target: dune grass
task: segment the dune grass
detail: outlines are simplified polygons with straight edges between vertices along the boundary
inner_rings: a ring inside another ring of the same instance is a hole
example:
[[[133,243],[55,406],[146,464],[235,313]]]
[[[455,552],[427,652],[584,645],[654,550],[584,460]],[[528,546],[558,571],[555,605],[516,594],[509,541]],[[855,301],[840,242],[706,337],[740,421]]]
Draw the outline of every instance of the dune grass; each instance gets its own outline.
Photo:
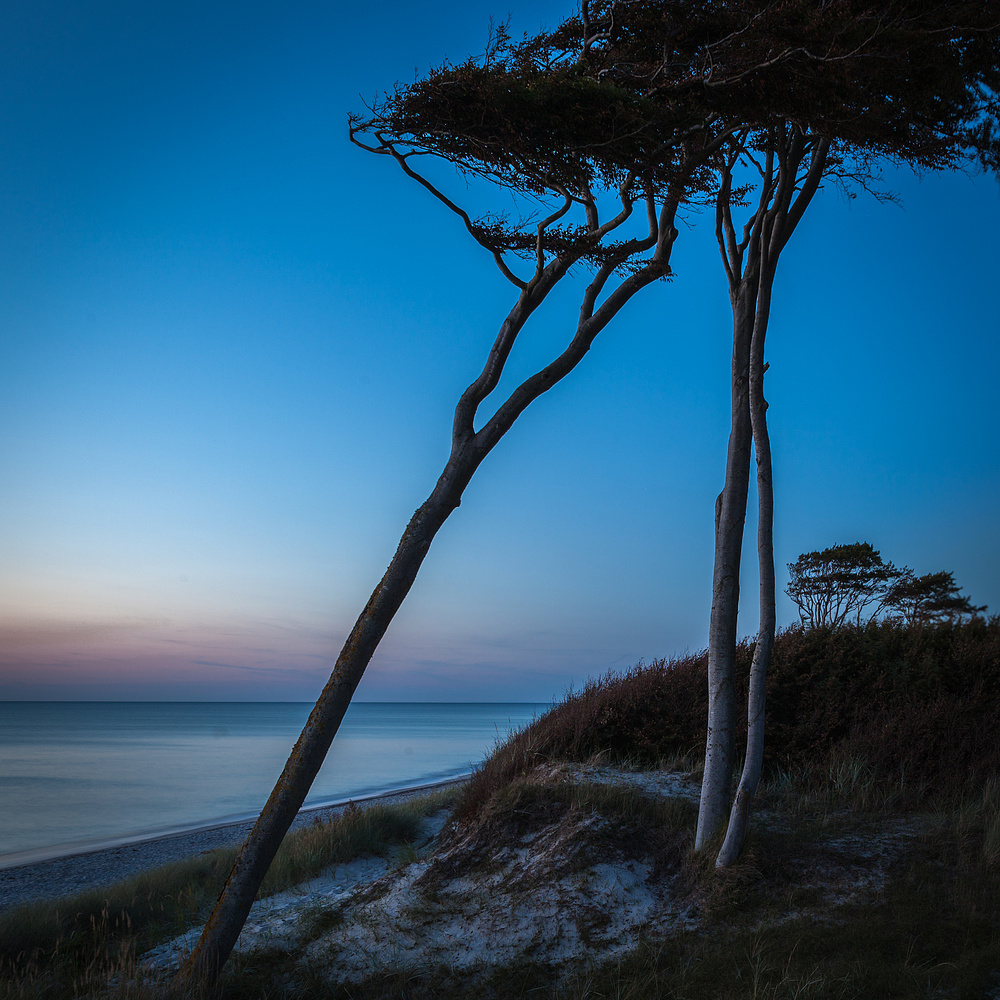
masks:
[[[443,967],[389,971],[361,982],[337,986],[282,956],[253,955],[237,960],[222,985],[221,997],[324,998],[331,1000],[533,1000],[811,1000],[982,1000],[1000,985],[1000,877],[993,846],[996,837],[998,790],[993,784],[956,806],[917,816],[883,810],[863,813],[848,807],[857,792],[833,782],[821,793],[819,780],[811,775],[806,786],[785,777],[769,831],[756,830],[736,867],[717,873],[710,852],[689,853],[684,860],[689,892],[702,904],[702,928],[663,940],[637,940],[633,949],[620,959],[557,969],[527,960],[465,973]],[[883,890],[826,913],[809,892],[788,880],[789,858],[806,856],[814,845],[821,860],[824,839],[852,832],[877,837],[901,818],[918,828],[886,874]],[[555,808],[559,805],[592,810],[625,829],[632,823],[691,827],[690,807],[653,804],[629,789],[594,785],[540,784],[518,778],[474,822],[489,829],[505,821],[529,823],[532,807]],[[812,797],[805,806],[792,803],[795,786]]]
[[[170,863],[107,887],[49,901],[23,904],[0,913],[0,998],[98,996],[111,978],[134,979],[135,957],[160,941],[180,933],[204,918],[214,903],[235,860],[236,848],[213,851],[184,861]],[[262,897],[289,888],[333,865],[366,855],[382,854],[395,845],[407,845],[418,836],[421,818],[450,806],[458,792],[451,787],[396,803],[375,803],[361,808],[353,804],[329,822],[316,822],[287,835],[261,889]],[[138,983],[128,988],[141,991]]]
[[[924,809],[935,802],[954,803],[1000,773],[1000,617],[960,624],[919,627],[878,621],[865,628],[786,629],[776,636],[767,683],[766,775],[794,774],[797,788],[811,783],[824,795],[838,780],[898,808]],[[457,808],[460,816],[469,817],[499,788],[545,761],[586,761],[600,754],[607,760],[656,767],[666,760],[698,761],[703,756],[707,713],[707,653],[640,665],[623,674],[610,674],[575,692],[495,750],[465,788]],[[745,726],[746,681],[753,652],[753,643],[743,642],[738,649],[738,732]]]

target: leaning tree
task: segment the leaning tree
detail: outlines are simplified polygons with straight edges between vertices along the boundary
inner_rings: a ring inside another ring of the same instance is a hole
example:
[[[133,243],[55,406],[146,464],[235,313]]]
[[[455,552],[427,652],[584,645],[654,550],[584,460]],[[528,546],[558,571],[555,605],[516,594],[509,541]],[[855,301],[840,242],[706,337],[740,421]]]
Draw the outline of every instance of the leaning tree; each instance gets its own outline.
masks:
[[[731,425],[724,486],[716,504],[715,559],[708,656],[709,710],[706,758],[696,843],[703,847],[723,824],[729,807],[735,748],[735,662],[740,569],[752,449],[757,457],[760,622],[749,681],[747,752],[718,865],[730,864],[740,851],[762,765],[765,677],[775,630],[772,472],[764,393],[764,345],[778,260],[824,178],[872,190],[884,162],[934,170],[976,163],[997,165],[998,16],[995,4],[896,0],[875,5],[857,0],[734,0],[710,4],[656,0],[585,3],[571,30],[581,33],[591,76],[654,100],[686,76],[708,109],[728,123],[749,122],[746,128],[735,127],[712,161],[717,173],[716,230],[732,306]],[[742,227],[733,220],[743,211]]]
[[[640,290],[668,274],[680,208],[715,195],[718,187],[716,164],[736,137],[755,135],[774,124],[771,83],[785,61],[804,61],[799,47],[776,43],[767,10],[780,10],[785,4],[680,2],[608,5],[606,27],[593,22],[588,11],[555,30],[515,44],[500,30],[484,57],[435,70],[410,86],[397,88],[363,115],[351,119],[350,138],[365,150],[394,162],[460,220],[471,237],[491,254],[504,278],[515,287],[513,305],[501,324],[480,373],[459,398],[453,418],[451,453],[432,492],[407,525],[394,556],[359,617],[259,819],[239,852],[233,871],[180,978],[214,978],[229,955],[271,860],[321,765],[364,670],[409,589],[436,534],[460,500],[475,471],[525,409],[578,365],[598,334]],[[496,390],[515,342],[539,306],[575,266],[592,268],[565,349],[519,385],[477,426],[479,408]],[[538,223],[512,224],[497,216],[473,217],[418,168],[427,155],[448,161],[461,170],[547,205]],[[638,85],[621,52],[655,42],[656,58],[635,59],[636,67],[653,66],[650,79]],[[633,22],[618,15],[634,8],[645,16]],[[668,26],[652,35],[649,14]],[[635,233],[633,216],[642,216],[643,230]],[[736,20],[716,15],[732,6]],[[526,272],[519,274],[518,260],[528,260]]]
[[[683,87],[675,103],[660,95],[655,102],[589,77],[578,68],[579,50],[548,36],[515,44],[500,30],[484,57],[436,70],[410,86],[400,87],[350,122],[350,138],[362,149],[391,161],[458,217],[471,237],[491,254],[504,278],[514,286],[514,301],[487,353],[482,370],[459,398],[454,412],[451,453],[430,496],[414,513],[387,568],[354,626],[265,807],[239,853],[228,880],[196,946],[179,974],[179,981],[214,979],[230,954],[269,865],[320,768],[368,662],[408,592],[438,530],[457,506],[475,471],[527,407],[579,365],[598,334],[639,290],[670,274],[670,256],[678,233],[675,222],[680,207],[713,192],[710,161],[732,132],[731,126],[688,99]],[[513,389],[486,420],[476,421],[481,405],[495,392],[517,339],[535,312],[573,267],[591,268],[563,351]],[[485,178],[546,206],[539,222],[512,224],[497,216],[474,217],[434,183],[418,165],[427,154],[452,163],[464,174]]]

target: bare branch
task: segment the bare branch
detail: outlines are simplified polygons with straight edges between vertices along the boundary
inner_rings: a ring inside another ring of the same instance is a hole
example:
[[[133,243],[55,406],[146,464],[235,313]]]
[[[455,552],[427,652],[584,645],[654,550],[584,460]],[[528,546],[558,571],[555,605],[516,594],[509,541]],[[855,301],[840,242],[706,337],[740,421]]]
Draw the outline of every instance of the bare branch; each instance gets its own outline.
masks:
[[[564,197],[564,204],[552,214],[538,223],[536,233],[536,258],[537,262],[535,276],[532,280],[538,280],[545,268],[543,241],[545,230],[565,215],[572,205],[574,200],[567,190],[560,185],[550,185]]]
[[[825,138],[819,138],[813,149],[809,170],[798,194],[788,213],[784,229],[781,246],[777,250],[782,248],[790,237],[819,186],[826,166],[831,142]]]
[[[587,352],[596,337],[621,309],[637,292],[669,271],[670,248],[678,232],[673,224],[682,196],[681,192],[674,190],[668,193],[660,213],[659,226],[668,230],[672,235],[664,245],[663,255],[652,259],[636,272],[623,280],[599,308],[590,316],[581,316],[575,335],[564,351],[549,364],[525,380],[516,388],[475,436],[476,447],[488,451],[503,436],[524,409],[535,399],[572,371]]]
[[[591,232],[596,231],[599,227],[599,216],[595,201],[589,181],[584,183],[582,201],[586,210],[587,224]]]
[[[727,160],[722,167],[720,188],[716,197],[716,237],[731,294],[736,284],[735,272],[738,268],[738,255],[730,203],[732,187],[732,164]]]
[[[497,266],[506,279],[520,289],[527,288],[527,283],[518,277],[504,262],[502,252],[485,240],[469,215],[422,175],[411,167],[407,162],[408,158],[418,153],[400,153],[392,142],[379,135],[380,147],[372,147],[357,139],[354,126],[349,133],[352,142],[367,151],[392,156],[404,172],[419,183],[442,203],[461,218],[471,236],[492,255]]]

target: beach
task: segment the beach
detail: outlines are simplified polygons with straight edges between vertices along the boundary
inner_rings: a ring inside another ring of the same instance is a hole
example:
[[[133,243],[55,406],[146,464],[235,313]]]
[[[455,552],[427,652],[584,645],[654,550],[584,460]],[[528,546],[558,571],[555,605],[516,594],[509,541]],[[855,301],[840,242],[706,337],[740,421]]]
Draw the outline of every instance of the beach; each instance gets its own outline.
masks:
[[[0,868],[0,910],[5,910],[23,903],[72,895],[118,882],[169,862],[183,860],[212,850],[239,845],[251,830],[254,818],[241,821],[194,828],[171,834],[139,839],[130,839],[64,855]],[[465,776],[356,797],[301,810],[291,826],[293,830],[317,821],[322,822],[339,814],[351,803],[400,801],[428,791],[463,783]]]

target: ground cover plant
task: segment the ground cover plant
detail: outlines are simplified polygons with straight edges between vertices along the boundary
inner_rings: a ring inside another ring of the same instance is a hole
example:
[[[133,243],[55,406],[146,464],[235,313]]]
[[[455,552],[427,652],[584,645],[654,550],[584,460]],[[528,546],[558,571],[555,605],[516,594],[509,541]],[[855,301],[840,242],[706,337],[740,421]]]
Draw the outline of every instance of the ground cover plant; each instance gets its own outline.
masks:
[[[995,782],[958,803],[926,812],[901,811],[879,793],[869,770],[831,767],[823,779],[775,771],[762,785],[758,806],[768,817],[753,830],[738,864],[720,871],[714,865],[713,843],[704,851],[692,852],[695,816],[693,802],[662,812],[624,789],[545,782],[544,765],[498,789],[458,835],[466,839],[457,852],[443,851],[454,876],[469,884],[477,873],[488,875],[506,850],[541,830],[566,829],[577,811],[600,816],[596,838],[583,848],[607,854],[613,846],[600,838],[610,829],[621,830],[624,855],[660,854],[673,866],[681,894],[700,912],[699,926],[664,937],[638,935],[626,952],[559,967],[533,956],[477,969],[444,964],[378,969],[361,982],[332,983],[324,967],[303,969],[298,957],[279,951],[238,954],[220,981],[220,997],[324,997],[354,1000],[551,997],[560,1000],[659,1000],[747,1000],[807,998],[870,1000],[990,997],[1000,982],[1000,946],[998,840],[1000,832],[1000,783]],[[552,870],[537,871],[533,861],[522,877],[537,881],[515,888],[527,895],[544,892]],[[582,864],[577,841],[564,863]],[[581,909],[577,919],[591,921],[595,915]]]
[[[235,858],[236,847],[165,865],[108,887],[50,901],[24,904],[0,913],[0,998],[100,995],[110,977],[134,968],[136,955],[204,919],[216,899]],[[287,836],[261,889],[262,897],[287,889],[333,865],[409,843],[416,837],[422,817],[446,807],[456,795],[451,788],[398,803],[377,803],[364,807],[352,806],[329,822],[316,822]]]

